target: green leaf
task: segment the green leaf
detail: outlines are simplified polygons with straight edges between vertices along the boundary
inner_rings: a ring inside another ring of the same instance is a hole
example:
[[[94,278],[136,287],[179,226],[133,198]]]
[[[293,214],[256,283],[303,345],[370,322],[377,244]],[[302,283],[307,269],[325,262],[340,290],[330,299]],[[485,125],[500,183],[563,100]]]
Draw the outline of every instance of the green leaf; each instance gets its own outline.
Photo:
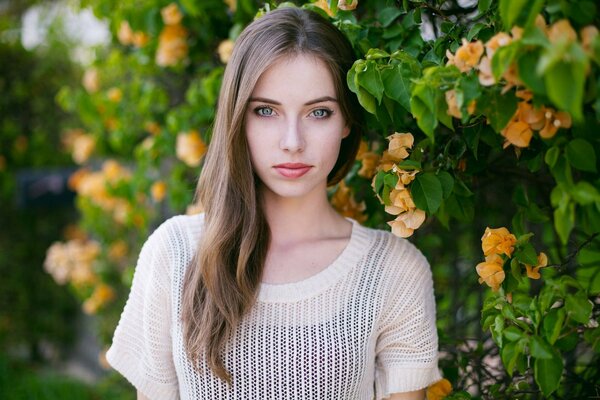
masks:
[[[474,205],[472,197],[461,196],[456,194],[457,193],[452,193],[445,202],[446,209],[449,215],[461,222],[469,222],[473,220],[474,216]]]
[[[537,266],[537,254],[534,248],[530,243],[526,243],[519,249],[515,252],[514,257],[522,263],[531,265],[532,266]]]
[[[376,48],[373,48],[369,49],[365,57],[368,60],[374,60],[379,59],[386,58],[390,57],[390,54],[385,51],[381,49]]]
[[[545,155],[544,159],[547,165],[551,168],[553,168],[557,161],[560,154],[560,148],[555,145],[548,149]]]
[[[591,204],[596,202],[600,202],[600,193],[597,188],[588,182],[584,181],[580,181],[573,187],[569,190],[569,193],[576,202],[581,205],[586,205]]]
[[[553,345],[556,341],[562,329],[564,321],[565,321],[566,313],[564,308],[554,308],[549,311],[546,315],[543,320],[543,330],[546,337],[550,345]]]
[[[512,117],[517,109],[518,99],[512,91],[501,95],[499,87],[491,90],[485,91],[477,105],[478,110],[487,117],[494,130],[499,133],[505,127]]]
[[[520,264],[516,258],[512,258],[510,263],[511,271],[512,276],[513,276],[518,283],[521,283],[522,277],[522,269],[520,265]]]
[[[543,359],[552,359],[552,349],[550,345],[542,338],[538,336],[532,336],[530,339],[530,347],[531,355],[536,358]]]
[[[380,10],[378,14],[378,18],[383,28],[387,28],[394,20],[402,14],[402,10],[396,7],[387,7],[381,10]]]
[[[527,51],[519,57],[517,62],[519,73],[519,77],[534,94],[546,95],[546,91],[543,76],[537,73],[537,66],[540,56],[540,51]]]
[[[562,207],[556,209],[553,214],[554,218],[554,225],[557,232],[562,243],[566,245],[571,232],[574,226],[575,222],[575,203],[570,202]]]
[[[521,353],[521,349],[517,342],[509,342],[511,343],[506,343],[502,349],[501,354],[502,361],[507,372],[511,376],[512,376],[517,359]]]
[[[399,168],[403,169],[404,170],[410,170],[421,169],[421,163],[418,161],[411,160],[409,159],[405,159],[397,164]]]
[[[471,28],[468,33],[466,37],[467,41],[471,42],[474,37],[484,28],[488,26],[487,25],[483,23],[475,23]]]
[[[517,327],[515,326],[510,326],[504,330],[503,333],[507,340],[514,342],[520,340],[523,336],[523,331]]]
[[[519,16],[523,8],[528,2],[528,0],[500,0],[499,5],[499,9],[500,15],[504,24],[505,29],[508,30],[512,27],[514,23]]]
[[[583,116],[582,111],[586,70],[588,67],[588,61],[580,45],[573,43],[561,61],[557,62],[546,70],[544,76],[547,92],[550,99],[558,108],[569,112],[575,121],[579,121],[583,120]]]
[[[442,202],[443,192],[441,183],[434,173],[430,172],[424,172],[416,175],[415,179],[411,185],[411,192],[415,205],[429,214],[434,214],[437,210]]]
[[[384,180],[384,184],[392,189],[395,188],[396,185],[399,179],[397,175],[395,174],[389,174],[389,173],[385,175]]]
[[[544,395],[547,397],[559,387],[563,368],[563,361],[561,355],[556,350],[552,349],[552,357],[549,359],[536,358],[534,364],[534,375],[536,383],[538,384]]]
[[[382,189],[384,185],[384,179],[387,174],[384,171],[380,170],[377,174],[375,178],[375,193],[380,194]]]
[[[449,197],[453,190],[454,184],[454,179],[451,174],[446,171],[440,171],[437,176],[442,186],[443,196],[444,199],[447,199]]]
[[[492,2],[492,0],[481,0],[477,2],[477,4],[479,13],[481,14],[485,12],[489,9]]]
[[[596,156],[593,145],[586,140],[581,138],[577,138],[570,141],[565,148],[565,154],[568,161],[573,167],[582,171],[597,172],[596,165]]]
[[[362,71],[357,71],[357,77],[359,85],[364,88],[381,104],[384,88],[382,80],[381,75],[378,69],[375,61],[370,60],[366,62],[366,68]]]
[[[363,108],[372,114],[376,114],[376,101],[375,97],[371,95],[371,94],[361,87],[359,87],[358,90],[358,98],[359,102]]]
[[[391,68],[382,69],[381,72],[382,81],[384,86],[384,91],[386,95],[397,102],[408,111],[410,112],[410,105],[411,91],[413,84],[412,79],[413,79],[419,76],[402,64],[398,64]]]
[[[517,54],[517,53],[520,48],[520,42],[513,42],[496,50],[491,61],[492,71],[494,77],[496,81],[499,81],[503,74],[507,70]]]
[[[591,316],[593,305],[589,300],[583,291],[580,291],[575,294],[567,294],[565,302],[565,308],[572,319],[582,324],[588,323]]]

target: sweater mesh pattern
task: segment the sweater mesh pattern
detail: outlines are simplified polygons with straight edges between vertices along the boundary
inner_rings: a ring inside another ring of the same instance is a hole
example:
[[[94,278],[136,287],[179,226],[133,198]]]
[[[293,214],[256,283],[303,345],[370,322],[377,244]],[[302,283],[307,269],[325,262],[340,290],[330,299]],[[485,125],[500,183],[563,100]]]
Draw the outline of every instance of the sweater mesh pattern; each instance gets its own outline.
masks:
[[[226,368],[233,377],[231,386],[214,375],[201,356],[200,374],[191,365],[185,353],[181,317],[181,299],[184,277],[202,232],[203,214],[191,216],[176,216],[166,221],[148,238],[139,255],[131,291],[107,354],[109,363],[150,399],[383,399],[394,393],[422,389],[441,378],[437,363],[438,338],[435,323],[435,304],[430,266],[422,253],[408,241],[394,236],[388,232],[363,227],[354,220],[350,242],[335,261],[317,274],[299,282],[280,284],[261,283],[257,302],[236,328],[221,353]]]

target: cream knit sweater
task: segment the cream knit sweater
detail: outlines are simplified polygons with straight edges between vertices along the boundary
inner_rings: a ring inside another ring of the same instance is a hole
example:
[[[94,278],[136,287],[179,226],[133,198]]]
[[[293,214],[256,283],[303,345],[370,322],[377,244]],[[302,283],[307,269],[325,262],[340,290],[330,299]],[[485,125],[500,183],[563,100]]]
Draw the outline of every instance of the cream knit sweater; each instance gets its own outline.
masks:
[[[260,284],[257,302],[238,327],[223,352],[225,366],[234,379],[231,387],[217,378],[203,361],[203,374],[196,373],[184,351],[181,317],[182,281],[202,231],[203,215],[176,216],[163,223],[147,240],[140,253],[130,294],[107,355],[108,362],[151,400],[184,399],[383,399],[394,393],[421,389],[441,379],[437,364],[438,341],[435,322],[435,305],[430,267],[422,253],[409,242],[387,232],[363,227],[353,220],[352,238],[337,259],[322,271],[302,281],[285,284]]]

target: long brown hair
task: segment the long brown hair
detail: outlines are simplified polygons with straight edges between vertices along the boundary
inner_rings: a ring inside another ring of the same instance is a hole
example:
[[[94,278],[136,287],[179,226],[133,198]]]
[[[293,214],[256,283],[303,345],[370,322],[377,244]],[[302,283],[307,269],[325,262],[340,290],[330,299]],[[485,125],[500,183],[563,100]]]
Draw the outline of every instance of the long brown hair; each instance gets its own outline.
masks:
[[[346,122],[351,128],[351,132],[342,142],[337,162],[328,177],[328,185],[334,184],[343,178],[353,164],[360,140],[358,116],[362,113],[354,94],[350,92],[346,84],[346,74],[354,60],[353,48],[343,34],[327,20],[315,12],[290,7],[273,10],[248,25],[237,40],[231,57],[225,70],[218,103],[211,141],[197,186],[196,197],[205,209],[204,224],[199,245],[186,273],[183,289],[182,317],[184,328],[184,341],[188,358],[198,369],[203,352],[209,366],[216,375],[230,383],[232,378],[224,366],[220,351],[243,316],[255,303],[270,240],[270,230],[259,201],[257,179],[252,170],[248,146],[244,130],[244,117],[248,101],[259,77],[269,66],[282,57],[303,53],[314,55],[324,61],[331,73],[341,110]]]

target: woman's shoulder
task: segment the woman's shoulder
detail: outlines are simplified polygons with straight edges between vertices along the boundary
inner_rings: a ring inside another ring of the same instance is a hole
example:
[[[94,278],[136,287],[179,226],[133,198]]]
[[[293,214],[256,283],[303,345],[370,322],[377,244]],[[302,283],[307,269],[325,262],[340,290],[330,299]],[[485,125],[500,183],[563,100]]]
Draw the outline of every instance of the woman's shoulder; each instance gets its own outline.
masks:
[[[375,228],[360,226],[361,234],[370,238],[370,244],[364,258],[371,263],[384,274],[385,278],[392,281],[402,280],[420,275],[431,275],[429,262],[423,253],[417,246],[407,239],[399,237],[386,230]]]

